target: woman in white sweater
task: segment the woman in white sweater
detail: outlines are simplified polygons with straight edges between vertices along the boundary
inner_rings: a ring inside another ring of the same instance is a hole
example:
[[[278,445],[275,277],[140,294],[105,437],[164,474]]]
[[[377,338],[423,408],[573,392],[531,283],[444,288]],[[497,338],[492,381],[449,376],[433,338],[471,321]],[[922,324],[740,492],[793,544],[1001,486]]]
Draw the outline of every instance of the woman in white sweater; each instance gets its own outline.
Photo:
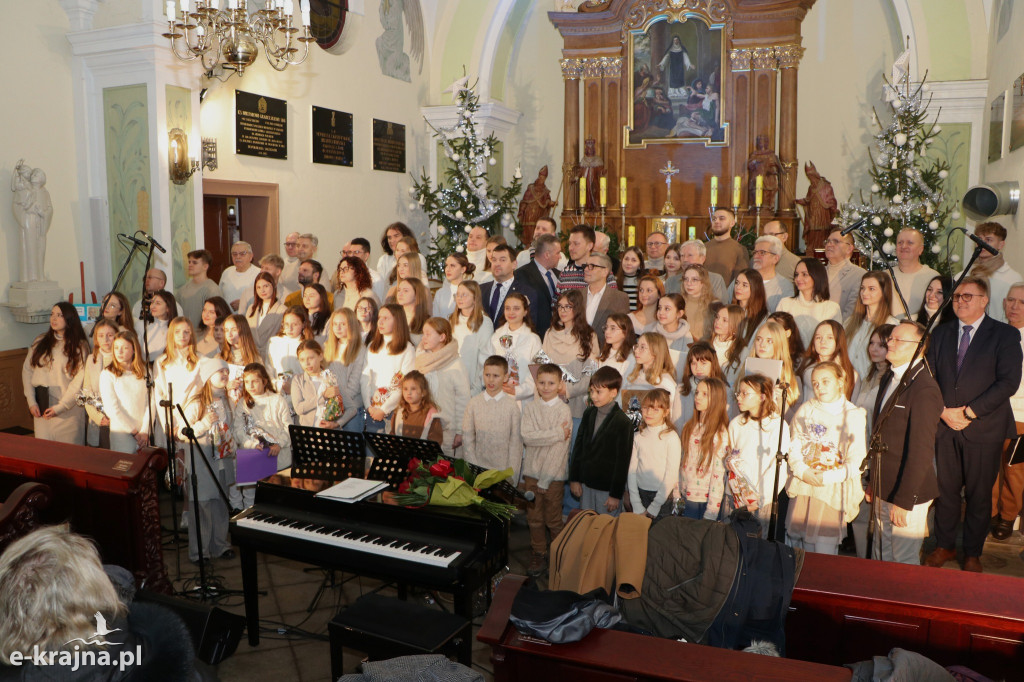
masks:
[[[343,403],[343,415],[338,419],[341,430],[362,433],[364,423],[364,408],[361,391],[361,377],[366,364],[367,353],[363,343],[360,325],[355,312],[347,308],[341,308],[333,312],[327,327],[327,338],[324,349],[324,359],[335,378]]]
[[[805,347],[810,346],[815,328],[821,322],[827,319],[832,319],[842,323],[841,311],[838,303],[831,301],[827,270],[821,262],[814,258],[803,258],[798,262],[794,272],[794,285],[796,292],[794,296],[781,299],[776,310],[790,313],[795,320]]]
[[[77,393],[68,390],[76,377],[84,368],[89,349],[85,334],[74,307],[69,303],[61,301],[51,308],[49,330],[34,341],[26,356],[22,371],[22,383],[29,409],[34,419],[34,433],[36,438],[68,443],[81,443],[85,413],[76,403]]]
[[[838,364],[824,361],[815,368],[812,380],[815,397],[800,407],[792,422],[792,446],[789,460],[794,474],[786,490],[791,499],[787,522],[788,545],[819,553],[836,554],[848,524],[858,515],[860,503],[864,496],[860,479],[860,465],[866,455],[866,412],[845,399],[846,376]]]
[[[470,387],[467,374],[458,354],[458,347],[453,338],[450,322],[441,317],[431,317],[424,323],[422,338],[414,359],[415,368],[425,376],[433,400],[439,410],[443,429],[442,448],[446,455],[452,456],[455,449],[462,445],[462,420],[470,395]]]
[[[453,332],[453,336],[458,345],[460,358],[467,371],[472,395],[476,395],[483,390],[482,374],[484,361],[491,353],[491,339],[494,332],[493,323],[483,310],[481,288],[475,281],[465,280],[458,286],[455,296],[456,309],[449,318]]]
[[[736,392],[740,415],[732,419],[729,425],[730,454],[725,459],[729,482],[729,493],[727,497],[733,509],[745,508],[756,516],[761,524],[766,538],[774,499],[775,469],[776,453],[779,447],[780,428],[782,437],[781,446],[784,453],[789,452],[789,426],[779,417],[773,381],[763,375],[753,374],[739,380]],[[783,490],[789,480],[789,465],[783,460],[779,473],[779,489]]]
[[[448,318],[457,310],[455,299],[459,286],[467,277],[471,277],[476,268],[475,264],[471,263],[465,255],[457,253],[448,255],[445,261],[444,272],[446,282],[435,292],[432,307],[433,316]]]
[[[105,411],[110,421],[110,449],[124,453],[134,453],[149,442],[149,409],[145,379],[146,375],[145,366],[136,336],[130,331],[117,333],[113,345],[113,360],[100,376],[100,391]]]
[[[113,320],[101,319],[94,326],[92,332],[93,351],[86,361],[84,372],[79,373],[69,388],[75,395],[84,394],[101,400],[100,380],[103,370],[113,361],[113,343],[119,329]],[[110,448],[110,419],[90,404],[85,404],[85,410],[87,415],[86,428],[86,444],[92,447]]]
[[[641,402],[643,420],[638,433],[634,436],[632,453],[627,479],[630,503],[634,514],[644,514],[653,519],[660,519],[670,514],[673,506],[672,492],[677,483],[681,459],[681,442],[670,421],[671,395],[663,389],[654,389],[645,394]]]
[[[253,302],[244,313],[258,350],[265,357],[269,340],[280,331],[282,318],[287,309],[282,300],[278,300],[276,283],[272,274],[265,272],[261,272],[257,275],[253,288]]]
[[[519,292],[511,292],[506,295],[504,306],[506,323],[495,331],[491,340],[491,353],[505,358],[509,365],[509,378],[506,384],[506,391],[520,401],[531,400],[534,394],[534,383],[529,366],[542,347],[541,340],[533,330],[532,321],[529,315],[529,300]]]
[[[361,376],[361,395],[365,411],[365,431],[379,433],[385,430],[388,418],[397,406],[401,397],[401,381],[405,374],[414,368],[415,347],[410,343],[410,334],[403,307],[393,303],[384,305],[379,312],[376,331],[368,346],[366,365]]]
[[[864,274],[861,279],[859,296],[852,315],[846,322],[845,329],[848,342],[850,363],[860,379],[866,377],[871,370],[872,364],[868,351],[869,341],[875,329],[882,324],[896,325],[898,321],[891,313],[892,286],[890,277],[884,272],[872,271]]]
[[[194,330],[188,318],[181,316],[171,321],[168,330],[168,345],[163,356],[154,364],[155,401],[171,400],[175,403],[184,404],[195,389],[198,373],[199,358],[196,347]]]
[[[140,346],[146,356],[146,362],[153,362],[164,353],[167,345],[169,323],[174,318],[177,307],[175,297],[169,292],[162,290],[154,293],[149,304],[149,310],[152,316],[152,320],[146,324],[140,319],[135,322],[135,332],[140,341]]]

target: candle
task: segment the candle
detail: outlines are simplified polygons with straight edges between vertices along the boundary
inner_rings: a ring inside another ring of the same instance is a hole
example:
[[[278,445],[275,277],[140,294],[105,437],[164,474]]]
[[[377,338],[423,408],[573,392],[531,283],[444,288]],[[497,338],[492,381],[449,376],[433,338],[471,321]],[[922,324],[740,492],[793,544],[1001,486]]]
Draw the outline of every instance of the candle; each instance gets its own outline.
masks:
[[[676,224],[673,231],[674,236],[673,243],[680,243],[681,228],[681,224]]]
[[[607,206],[607,178],[602,176],[599,180],[599,190],[600,206],[603,208]]]
[[[581,209],[586,207],[586,179],[582,177],[579,180],[579,206]]]
[[[302,24],[304,26],[310,26],[310,5],[309,0],[301,0],[300,5],[300,9]]]
[[[740,204],[740,195],[741,179],[738,175],[734,177],[733,190],[733,201],[732,205],[737,208]]]
[[[294,14],[294,5],[293,0],[285,0],[285,4],[284,11],[285,14],[290,17]]]
[[[625,208],[627,204],[627,180],[624,176],[620,178],[620,206]]]
[[[710,203],[712,207],[717,207],[718,191],[718,176],[712,176],[711,181],[711,196]]]
[[[180,7],[183,14],[187,14],[189,11],[189,0],[180,0]]]
[[[174,0],[167,0],[166,4],[166,8],[165,12],[168,19],[173,21],[175,18],[175,4]]]
[[[762,204],[763,194],[763,175],[756,175],[756,196],[755,203],[756,207],[760,208]]]
[[[628,225],[628,235],[627,244],[629,248],[635,246],[635,232],[636,230],[635,225]]]
[[[208,5],[212,10],[216,11],[220,10],[219,9],[220,0],[209,0]]]

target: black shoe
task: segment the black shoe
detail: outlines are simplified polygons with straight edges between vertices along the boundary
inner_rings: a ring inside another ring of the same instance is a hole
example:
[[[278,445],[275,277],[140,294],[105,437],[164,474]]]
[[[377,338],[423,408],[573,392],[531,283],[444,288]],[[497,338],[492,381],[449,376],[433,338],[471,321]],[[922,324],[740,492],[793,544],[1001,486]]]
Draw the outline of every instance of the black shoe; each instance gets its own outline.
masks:
[[[993,538],[997,540],[1007,540],[1013,533],[1013,521],[1004,520],[1000,518],[993,526],[991,532]]]
[[[218,558],[228,560],[232,560],[236,558],[236,553],[233,549],[229,548],[220,554]]]

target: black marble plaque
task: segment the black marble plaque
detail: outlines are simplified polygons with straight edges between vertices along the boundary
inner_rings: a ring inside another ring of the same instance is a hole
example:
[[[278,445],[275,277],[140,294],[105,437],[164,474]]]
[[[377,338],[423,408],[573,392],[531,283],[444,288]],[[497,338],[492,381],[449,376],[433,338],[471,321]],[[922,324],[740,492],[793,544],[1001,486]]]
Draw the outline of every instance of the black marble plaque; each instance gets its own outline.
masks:
[[[401,173],[406,173],[406,158],[405,125],[373,119],[373,137],[372,141],[373,153],[373,169]]]
[[[348,166],[353,166],[353,116],[349,113],[313,106],[312,111],[312,159],[314,163]]]
[[[287,101],[236,90],[236,153],[246,155],[278,159],[287,159]]]

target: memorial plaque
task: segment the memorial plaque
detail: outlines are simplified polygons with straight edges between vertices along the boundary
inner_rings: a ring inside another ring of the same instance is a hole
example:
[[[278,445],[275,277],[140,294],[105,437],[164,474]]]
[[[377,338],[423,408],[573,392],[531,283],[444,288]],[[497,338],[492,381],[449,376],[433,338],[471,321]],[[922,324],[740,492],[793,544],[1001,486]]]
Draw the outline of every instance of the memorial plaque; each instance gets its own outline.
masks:
[[[401,173],[406,172],[405,141],[405,125],[373,119],[373,134],[372,138],[373,156],[373,169]]]
[[[312,106],[312,159],[314,163],[348,166],[353,166],[353,116],[349,113]]]
[[[236,90],[236,153],[267,158],[287,159],[287,101]]]

